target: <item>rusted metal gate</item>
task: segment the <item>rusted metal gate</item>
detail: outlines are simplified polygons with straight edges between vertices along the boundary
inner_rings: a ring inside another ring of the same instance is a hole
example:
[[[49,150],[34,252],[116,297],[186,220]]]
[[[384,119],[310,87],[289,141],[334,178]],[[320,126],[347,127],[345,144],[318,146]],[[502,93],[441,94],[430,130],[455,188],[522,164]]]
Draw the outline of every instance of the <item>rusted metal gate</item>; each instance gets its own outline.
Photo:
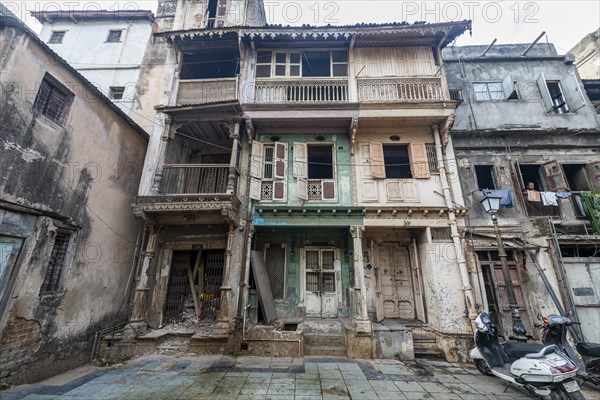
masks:
[[[190,293],[190,288],[188,278],[188,271],[190,267],[192,256],[194,252],[190,251],[177,251],[173,253],[173,260],[171,270],[167,297],[165,309],[165,322],[171,322],[179,320],[181,317],[186,296]]]
[[[203,253],[204,259],[204,288],[201,300],[202,305],[201,318],[215,319],[218,315],[220,308],[220,301],[221,289],[223,278],[223,271],[225,259],[225,250],[207,250]]]

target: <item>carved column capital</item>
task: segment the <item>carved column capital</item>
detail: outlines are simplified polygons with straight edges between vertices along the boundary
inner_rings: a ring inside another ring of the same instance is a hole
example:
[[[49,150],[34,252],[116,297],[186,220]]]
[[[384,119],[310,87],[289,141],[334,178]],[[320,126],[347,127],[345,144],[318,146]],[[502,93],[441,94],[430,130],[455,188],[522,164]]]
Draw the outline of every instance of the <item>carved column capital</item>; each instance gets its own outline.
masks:
[[[254,141],[255,133],[254,126],[251,118],[246,116],[245,120],[245,124],[246,130],[248,136],[248,140],[249,144],[252,144],[253,139]]]
[[[350,228],[350,232],[354,240],[355,239],[361,239],[364,232],[365,228],[364,226],[351,226]]]
[[[239,122],[233,121],[235,120],[229,120],[231,121],[227,121],[223,122],[223,125],[228,132],[230,138],[235,140],[239,140],[239,126],[240,126]]]

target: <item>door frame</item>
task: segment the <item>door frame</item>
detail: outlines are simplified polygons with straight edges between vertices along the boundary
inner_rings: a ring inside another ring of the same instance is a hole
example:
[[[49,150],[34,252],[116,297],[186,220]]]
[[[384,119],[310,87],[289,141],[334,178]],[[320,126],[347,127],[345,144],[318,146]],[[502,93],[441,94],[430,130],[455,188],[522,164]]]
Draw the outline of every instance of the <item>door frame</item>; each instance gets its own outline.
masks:
[[[416,241],[414,239],[409,243],[403,244],[396,242],[384,242],[380,245],[376,244],[372,244],[373,249],[371,250],[375,257],[374,259],[377,266],[374,272],[374,276],[375,280],[374,284],[376,317],[378,323],[386,319],[383,304],[382,278],[380,260],[380,247],[386,245],[391,246],[395,246],[399,249],[405,248],[408,264],[407,269],[409,273],[408,277],[410,281],[413,301],[414,315],[414,319],[419,321],[426,322],[426,309],[424,301],[420,263]]]
[[[342,302],[342,281],[340,251],[339,247],[331,246],[305,246],[301,252],[300,263],[301,277],[300,275],[301,295],[301,305],[303,305],[305,309],[305,316],[308,316],[307,303],[306,278],[306,252],[311,251],[334,250],[334,267],[333,271],[335,279],[335,288],[336,288],[334,297],[337,304],[336,309],[336,316],[323,316],[322,309],[322,304],[323,298],[321,295],[321,308],[320,317],[312,316],[310,318],[330,318],[337,317],[337,310]]]

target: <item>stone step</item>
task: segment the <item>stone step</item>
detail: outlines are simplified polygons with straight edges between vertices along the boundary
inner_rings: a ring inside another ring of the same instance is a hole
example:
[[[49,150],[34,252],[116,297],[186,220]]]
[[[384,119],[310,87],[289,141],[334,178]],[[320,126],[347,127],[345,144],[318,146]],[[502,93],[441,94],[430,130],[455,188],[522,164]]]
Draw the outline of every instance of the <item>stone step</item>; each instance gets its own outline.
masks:
[[[422,357],[432,357],[430,356],[444,358],[445,356],[444,352],[438,349],[434,348],[419,348],[415,347],[414,352],[415,356]]]
[[[337,346],[342,347],[345,343],[345,335],[320,333],[318,334],[304,334],[304,342],[305,346]]]
[[[343,346],[306,346],[305,344],[304,351],[305,356],[324,356],[343,357],[347,357],[347,349]]]

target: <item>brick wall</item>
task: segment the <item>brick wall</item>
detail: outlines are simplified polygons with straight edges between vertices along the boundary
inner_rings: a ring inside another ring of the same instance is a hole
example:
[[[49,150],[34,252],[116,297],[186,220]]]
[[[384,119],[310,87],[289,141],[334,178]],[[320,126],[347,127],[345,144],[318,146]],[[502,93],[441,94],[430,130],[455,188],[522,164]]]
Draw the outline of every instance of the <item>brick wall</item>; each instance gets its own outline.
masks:
[[[1,339],[0,344],[0,378],[6,377],[12,369],[27,362],[27,359],[31,357],[39,347],[42,341],[41,325],[38,321],[25,319],[20,317],[15,317],[8,322]]]

